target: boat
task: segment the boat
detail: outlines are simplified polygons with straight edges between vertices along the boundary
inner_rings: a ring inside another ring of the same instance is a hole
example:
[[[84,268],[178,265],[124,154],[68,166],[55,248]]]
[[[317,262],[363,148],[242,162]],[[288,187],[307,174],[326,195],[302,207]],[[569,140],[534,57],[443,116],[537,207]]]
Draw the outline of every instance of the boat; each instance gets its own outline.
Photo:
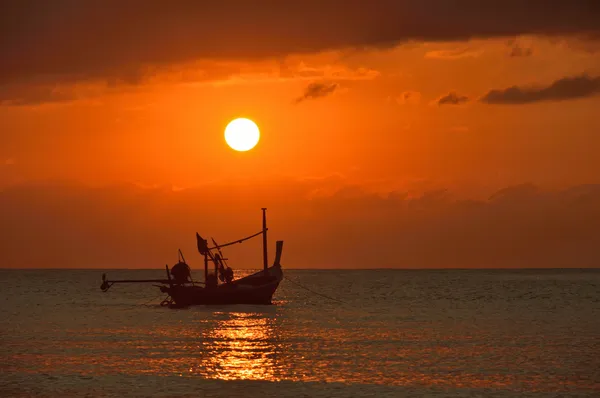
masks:
[[[179,308],[195,305],[217,305],[246,304],[267,305],[272,304],[272,298],[283,278],[282,267],[280,263],[283,247],[283,241],[276,241],[276,250],[273,264],[269,266],[268,262],[266,208],[262,208],[262,230],[250,236],[223,244],[218,244],[212,239],[212,247],[209,247],[208,241],[196,232],[197,249],[204,261],[204,281],[194,281],[191,276],[191,271],[180,249],[178,261],[171,269],[166,265],[166,279],[126,280],[109,280],[104,273],[102,278],[101,291],[106,292],[113,284],[134,283],[151,283],[169,296],[160,305]],[[262,235],[263,270],[238,279],[234,278],[233,271],[227,263],[227,258],[223,256],[222,248],[243,242]]]

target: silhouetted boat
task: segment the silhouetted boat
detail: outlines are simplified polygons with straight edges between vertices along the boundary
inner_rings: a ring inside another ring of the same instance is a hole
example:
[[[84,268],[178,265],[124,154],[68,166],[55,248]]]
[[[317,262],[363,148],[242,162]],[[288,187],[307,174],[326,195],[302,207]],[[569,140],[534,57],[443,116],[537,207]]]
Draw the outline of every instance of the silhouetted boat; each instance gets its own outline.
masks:
[[[262,214],[263,227],[261,231],[253,235],[234,241],[220,245],[213,240],[213,247],[208,247],[208,242],[196,233],[198,251],[204,258],[204,282],[192,281],[190,269],[179,250],[179,262],[170,269],[166,266],[167,279],[129,280],[108,280],[103,273],[101,291],[107,291],[114,283],[154,283],[163,292],[169,295],[161,304],[173,307],[185,307],[191,305],[240,304],[271,304],[273,296],[283,277],[283,273],[280,262],[283,246],[283,241],[276,241],[276,255],[272,265],[268,267],[266,211],[263,207]],[[245,241],[260,235],[263,237],[263,270],[239,279],[234,279],[232,269],[228,266],[222,253],[221,248]],[[214,273],[209,273],[209,263],[214,264]]]

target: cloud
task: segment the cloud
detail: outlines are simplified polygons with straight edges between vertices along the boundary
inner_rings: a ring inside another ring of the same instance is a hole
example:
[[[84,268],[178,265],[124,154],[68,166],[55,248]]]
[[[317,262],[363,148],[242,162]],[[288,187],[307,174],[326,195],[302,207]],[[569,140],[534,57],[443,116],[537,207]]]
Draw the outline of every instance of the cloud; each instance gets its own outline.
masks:
[[[590,97],[596,95],[600,94],[600,77],[592,77],[585,75],[573,77],[565,77],[555,81],[547,87],[524,87],[514,86],[504,89],[499,89],[491,90],[480,99],[481,102],[489,104],[525,104],[546,101],[559,101]]]
[[[460,105],[465,103],[469,101],[469,99],[467,96],[461,95],[455,92],[450,92],[434,101],[434,104],[437,104],[438,106],[447,105]]]
[[[507,55],[510,57],[529,57],[533,55],[533,50],[532,46],[533,42],[533,37],[515,37],[517,38],[512,38],[507,41],[506,44],[509,50]],[[556,39],[550,40],[552,41]]]
[[[582,37],[580,36],[563,38],[562,40],[554,40],[555,45],[562,46],[572,50],[584,53],[585,55],[592,56],[600,52],[600,37],[597,36],[593,37]]]
[[[293,103],[299,103],[305,100],[321,98],[332,94],[339,87],[337,83],[321,83],[315,82],[308,85],[305,89],[303,95],[295,99]]]
[[[380,76],[380,72],[374,69],[361,67],[353,68],[331,61],[320,61],[317,56],[305,56],[300,60],[296,57],[288,57],[284,60],[271,60],[250,62],[246,61],[223,61],[217,62],[211,61],[197,62],[189,65],[173,66],[169,82],[177,82],[181,75],[181,71],[185,71],[186,77],[185,81],[192,83],[199,82],[213,84],[244,84],[306,80],[348,81],[372,80]],[[160,82],[161,77],[154,78]]]
[[[107,81],[95,81],[73,84],[53,84],[41,79],[28,83],[0,85],[0,105],[9,106],[32,106],[50,103],[66,103],[89,99],[106,93],[138,90],[141,84],[159,85],[163,84],[222,85],[239,85],[322,80],[337,82],[373,80],[380,76],[380,72],[374,69],[362,67],[355,68],[335,63],[331,58],[338,54],[320,55],[297,57],[288,57],[284,60],[269,60],[253,62],[243,61],[206,61],[160,68],[155,68],[152,72],[146,71],[136,77],[131,76],[127,79],[111,79]]]
[[[380,72],[373,69],[361,67],[353,69],[343,65],[327,64],[312,64],[302,61],[297,64],[290,65],[282,62],[280,68],[278,77],[284,79],[309,79],[313,80],[317,78],[339,81],[370,80],[380,77]]]
[[[440,50],[430,51],[425,54],[425,58],[437,59],[446,60],[454,60],[464,58],[474,58],[480,56],[482,51],[478,51],[466,48],[461,49],[445,50]]]
[[[69,89],[62,89],[58,87],[29,85],[23,86],[13,85],[0,86],[0,106],[34,106],[50,102],[57,103],[65,103],[73,101],[77,99],[75,93]]]
[[[403,91],[397,98],[396,96],[396,101],[399,105],[416,104],[420,103],[421,97],[422,97],[420,92],[416,91]]]
[[[260,228],[260,207],[269,207],[269,238],[271,243],[278,239],[285,239],[284,266],[291,268],[320,267],[597,267],[600,262],[600,185],[577,186],[560,191],[546,191],[530,184],[504,188],[485,200],[465,200],[442,188],[410,195],[395,191],[371,192],[361,185],[352,185],[340,177],[321,178],[253,184],[208,184],[199,188],[179,190],[122,185],[91,188],[68,184],[16,185],[0,190],[0,264],[6,267],[129,267],[155,268],[157,273],[176,257],[177,248],[181,248],[195,273],[201,275],[202,261],[195,247],[195,232],[215,237],[219,241],[227,241],[252,234]],[[258,267],[261,252],[259,239],[227,249],[226,253],[234,269]],[[36,250],[28,250],[35,241]]]
[[[528,57],[533,55],[533,49],[530,47],[523,47],[517,44],[511,47],[509,54],[510,57]]]
[[[90,2],[67,0],[44,2],[23,0],[3,2],[0,14],[0,52],[0,85],[43,76],[53,82],[69,82],[98,79],[134,82],[147,71],[174,64],[182,64],[199,60],[244,60],[282,57],[290,54],[309,53],[346,48],[382,48],[412,41],[448,41],[478,38],[515,36],[521,34],[564,35],[585,33],[597,35],[599,31],[600,5],[592,0],[553,1],[529,0],[526,6],[515,0],[463,0],[459,8],[453,1],[433,0],[411,1],[381,0],[365,6],[363,2],[349,2],[341,8],[338,0],[310,0],[299,2],[249,2],[245,0],[226,0],[218,2],[143,0]]]

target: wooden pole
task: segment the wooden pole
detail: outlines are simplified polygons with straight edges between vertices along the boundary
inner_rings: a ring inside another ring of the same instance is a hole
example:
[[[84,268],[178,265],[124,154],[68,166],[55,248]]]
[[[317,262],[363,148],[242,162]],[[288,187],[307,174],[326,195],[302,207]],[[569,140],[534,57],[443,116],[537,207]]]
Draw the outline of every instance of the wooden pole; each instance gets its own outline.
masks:
[[[266,212],[267,208],[262,208],[263,236],[263,259],[264,273],[266,277],[268,274],[268,262],[267,241],[267,231]]]
[[[214,267],[215,277],[217,277],[218,273],[218,263],[216,255],[214,256],[213,257]]]
[[[173,286],[170,275],[168,264],[166,266],[165,264],[167,277],[168,279],[169,287],[172,288],[173,288]]]
[[[204,258],[204,267],[205,285],[207,285],[208,281],[208,255],[205,251]]]
[[[127,283],[155,283],[168,284],[172,284],[173,280],[171,279],[149,279],[145,280],[106,280],[106,282],[110,284]],[[194,281],[194,283],[202,283],[204,282]]]

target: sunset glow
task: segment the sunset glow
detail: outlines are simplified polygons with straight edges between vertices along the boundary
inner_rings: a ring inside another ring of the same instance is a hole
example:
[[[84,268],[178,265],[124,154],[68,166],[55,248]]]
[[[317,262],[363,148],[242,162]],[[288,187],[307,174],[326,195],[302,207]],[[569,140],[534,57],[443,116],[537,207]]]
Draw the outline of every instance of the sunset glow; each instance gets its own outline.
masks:
[[[134,2],[118,9],[105,3],[63,2],[42,7],[16,1],[4,15],[9,21],[32,21],[7,25],[0,66],[0,187],[1,261],[11,267],[81,266],[82,256],[90,266],[152,267],[169,259],[175,246],[193,250],[195,229],[216,227],[215,238],[235,237],[254,227],[253,210],[267,206],[281,236],[294,238],[286,257],[297,267],[415,267],[558,266],[571,258],[584,258],[587,265],[600,264],[596,234],[600,201],[600,53],[598,7],[590,1],[537,2],[525,8],[517,2],[466,2],[382,0],[370,3],[324,1],[249,5],[248,1],[230,0],[209,7],[203,2]],[[584,237],[571,243],[549,241],[562,234]],[[378,242],[376,262],[366,240]],[[45,247],[29,250],[32,241]]]
[[[45,396],[49,397],[92,396],[354,397],[600,396],[600,294],[600,0],[411,0],[163,1],[0,0],[0,334],[2,355],[0,397]]]

